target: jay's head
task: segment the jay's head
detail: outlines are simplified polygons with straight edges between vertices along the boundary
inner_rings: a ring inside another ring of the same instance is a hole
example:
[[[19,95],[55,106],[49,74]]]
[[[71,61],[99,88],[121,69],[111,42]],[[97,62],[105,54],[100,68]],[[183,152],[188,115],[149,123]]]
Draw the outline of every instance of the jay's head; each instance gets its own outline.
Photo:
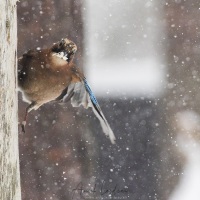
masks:
[[[77,47],[75,43],[66,38],[56,43],[52,46],[51,50],[54,56],[56,56],[64,60],[69,62],[70,61],[77,50]]]

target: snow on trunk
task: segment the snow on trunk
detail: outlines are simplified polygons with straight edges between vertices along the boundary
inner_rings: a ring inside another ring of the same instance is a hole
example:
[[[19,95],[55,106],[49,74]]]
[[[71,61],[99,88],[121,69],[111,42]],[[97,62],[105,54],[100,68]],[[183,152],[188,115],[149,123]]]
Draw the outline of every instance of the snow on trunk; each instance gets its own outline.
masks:
[[[17,104],[16,81],[16,58],[17,36],[17,27],[16,4],[16,0],[1,0],[0,3],[0,200],[17,200],[21,199],[20,188],[19,162],[18,143],[17,111]]]

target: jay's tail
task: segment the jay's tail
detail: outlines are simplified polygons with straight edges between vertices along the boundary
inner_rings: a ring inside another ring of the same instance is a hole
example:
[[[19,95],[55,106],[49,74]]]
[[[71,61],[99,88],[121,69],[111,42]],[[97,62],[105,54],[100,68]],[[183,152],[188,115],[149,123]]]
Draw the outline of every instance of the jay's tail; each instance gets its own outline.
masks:
[[[86,78],[84,76],[82,79],[81,77],[81,82],[75,83],[71,83],[68,88],[67,93],[64,97],[63,100],[65,102],[71,99],[71,103],[73,107],[78,107],[82,105],[86,108],[91,107],[94,113],[99,120],[102,127],[103,131],[110,139],[113,144],[115,143],[115,138],[114,134],[103,113],[97,101],[95,96],[87,82]]]

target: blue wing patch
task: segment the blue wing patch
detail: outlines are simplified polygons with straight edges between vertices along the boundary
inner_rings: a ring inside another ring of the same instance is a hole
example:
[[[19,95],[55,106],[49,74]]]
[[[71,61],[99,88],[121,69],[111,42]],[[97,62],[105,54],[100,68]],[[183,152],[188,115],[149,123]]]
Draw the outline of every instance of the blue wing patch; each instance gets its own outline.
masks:
[[[85,87],[89,95],[91,100],[94,104],[94,105],[98,105],[97,99],[96,98],[90,87],[87,82],[86,78],[83,79]]]
[[[105,117],[102,112],[100,107],[95,96],[87,82],[86,78],[84,78],[86,77],[82,78],[82,83],[83,81],[86,92],[89,94],[90,99],[92,103],[91,107],[92,107],[94,113],[99,120],[102,127],[103,131],[106,135],[110,137],[111,142],[114,144],[115,142],[115,138],[114,134],[107,121]]]

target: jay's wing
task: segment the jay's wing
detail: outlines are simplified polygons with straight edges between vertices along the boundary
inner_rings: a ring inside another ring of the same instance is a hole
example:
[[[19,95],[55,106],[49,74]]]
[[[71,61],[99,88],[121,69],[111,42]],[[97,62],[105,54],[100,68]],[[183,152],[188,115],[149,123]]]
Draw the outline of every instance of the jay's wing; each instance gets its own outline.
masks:
[[[79,77],[81,81],[76,83],[71,83],[65,91],[59,96],[61,98],[62,96],[62,101],[65,102],[69,101],[71,98],[71,103],[73,107],[78,107],[82,105],[82,106],[86,108],[91,107],[94,113],[99,120],[103,130],[103,131],[107,137],[108,136],[113,144],[115,143],[115,138],[114,134],[103,113],[97,101],[95,96],[90,87],[85,77],[80,77],[79,75]]]

